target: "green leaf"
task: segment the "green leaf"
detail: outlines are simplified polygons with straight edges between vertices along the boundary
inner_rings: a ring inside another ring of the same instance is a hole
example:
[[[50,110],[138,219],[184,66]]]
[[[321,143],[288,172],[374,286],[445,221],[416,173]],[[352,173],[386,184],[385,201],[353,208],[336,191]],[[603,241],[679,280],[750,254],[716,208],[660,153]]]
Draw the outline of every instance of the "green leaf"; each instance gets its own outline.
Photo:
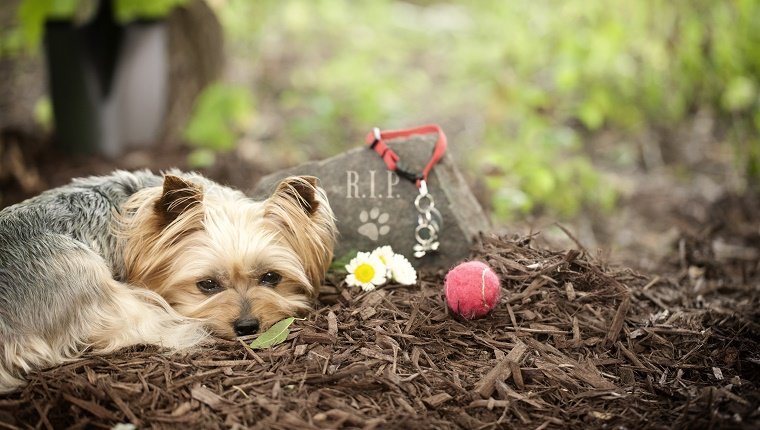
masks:
[[[334,259],[329,268],[329,270],[339,272],[346,272],[345,266],[358,254],[358,250],[352,249],[347,253],[340,257]]]
[[[255,349],[263,349],[270,348],[285,341],[290,332],[289,327],[295,320],[295,317],[290,317],[276,323],[265,332],[260,335],[250,344],[250,348]]]

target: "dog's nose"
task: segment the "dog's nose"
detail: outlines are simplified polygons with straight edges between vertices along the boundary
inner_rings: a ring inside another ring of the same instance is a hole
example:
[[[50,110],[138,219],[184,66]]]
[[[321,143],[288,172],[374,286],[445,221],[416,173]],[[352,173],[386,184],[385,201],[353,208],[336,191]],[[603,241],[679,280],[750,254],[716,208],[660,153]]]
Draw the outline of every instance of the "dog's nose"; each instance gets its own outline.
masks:
[[[237,336],[242,336],[254,334],[259,331],[259,321],[256,319],[239,319],[234,322],[234,330]]]

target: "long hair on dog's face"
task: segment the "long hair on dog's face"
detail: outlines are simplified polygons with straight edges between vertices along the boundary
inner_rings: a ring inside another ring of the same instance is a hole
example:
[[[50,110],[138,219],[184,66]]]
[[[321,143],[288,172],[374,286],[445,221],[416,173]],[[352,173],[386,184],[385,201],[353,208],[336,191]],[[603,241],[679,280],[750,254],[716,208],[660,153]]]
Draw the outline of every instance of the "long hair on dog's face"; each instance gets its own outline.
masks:
[[[255,333],[286,317],[300,314],[309,309],[331,261],[336,231],[332,212],[325,196],[313,177],[291,177],[282,181],[272,196],[265,201],[255,202],[239,192],[215,184],[200,177],[183,178],[166,174],[162,187],[149,188],[136,193],[126,206],[117,235],[124,241],[125,278],[129,283],[156,291],[181,314],[203,320],[218,336],[231,337]]]

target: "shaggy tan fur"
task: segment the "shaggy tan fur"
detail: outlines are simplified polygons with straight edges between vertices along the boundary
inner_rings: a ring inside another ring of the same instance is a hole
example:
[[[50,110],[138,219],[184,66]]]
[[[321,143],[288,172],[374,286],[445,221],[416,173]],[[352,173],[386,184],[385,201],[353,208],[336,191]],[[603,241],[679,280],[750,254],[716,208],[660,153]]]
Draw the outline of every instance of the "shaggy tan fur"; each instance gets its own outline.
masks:
[[[287,177],[268,200],[253,201],[241,193],[193,174],[166,175],[161,186],[145,186],[112,210],[114,214],[98,213],[82,221],[82,225],[100,233],[97,242],[83,243],[75,233],[55,231],[57,224],[40,224],[39,232],[30,232],[32,239],[18,240],[10,236],[0,239],[11,240],[16,254],[29,249],[31,261],[27,269],[14,263],[12,270],[28,273],[29,285],[13,284],[15,297],[31,297],[38,292],[58,303],[49,308],[27,301],[23,313],[0,309],[0,392],[11,390],[23,383],[23,375],[33,370],[70,361],[86,351],[106,353],[137,344],[154,344],[174,351],[199,345],[210,333],[229,338],[235,337],[237,321],[254,321],[262,331],[281,319],[308,311],[332,259],[336,227],[326,196],[312,177]],[[138,175],[118,171],[111,177],[93,178],[84,185],[114,184],[113,189],[133,184],[150,173]],[[68,190],[76,202],[105,197],[102,191],[87,193],[76,183]],[[30,210],[45,216],[47,209],[37,211],[34,199],[12,210]],[[200,288],[206,281],[217,287],[210,291]],[[10,288],[6,277],[0,276],[0,287]],[[96,230],[98,220],[108,224],[106,229]],[[57,289],[45,289],[51,282],[59,282]],[[5,211],[8,220],[15,220],[13,211]],[[71,208],[63,205],[61,213],[68,214]],[[40,207],[48,201],[42,195]],[[0,294],[0,301],[9,299]]]

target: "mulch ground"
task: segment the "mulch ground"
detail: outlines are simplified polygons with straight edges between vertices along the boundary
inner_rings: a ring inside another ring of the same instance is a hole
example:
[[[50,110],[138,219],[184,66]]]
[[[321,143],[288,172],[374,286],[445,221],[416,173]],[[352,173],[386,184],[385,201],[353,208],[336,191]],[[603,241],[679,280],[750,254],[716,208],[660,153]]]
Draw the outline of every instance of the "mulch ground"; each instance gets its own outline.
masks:
[[[501,428],[758,428],[760,424],[760,240],[758,200],[728,200],[715,206],[715,223],[682,235],[658,275],[646,275],[605,263],[579,245],[576,249],[557,251],[539,248],[531,236],[484,236],[472,256],[488,262],[502,278],[503,297],[499,306],[488,317],[474,321],[459,320],[446,310],[442,286],[443,272],[422,273],[417,287],[388,286],[369,293],[345,286],[339,274],[331,273],[320,297],[321,306],[304,321],[296,321],[286,342],[267,350],[250,351],[243,342],[216,340],[206,348],[169,357],[150,347],[104,356],[95,356],[29,375],[30,383],[23,389],[0,397],[0,428],[111,428],[118,423],[132,423],[119,428],[343,428],[478,429]]]

